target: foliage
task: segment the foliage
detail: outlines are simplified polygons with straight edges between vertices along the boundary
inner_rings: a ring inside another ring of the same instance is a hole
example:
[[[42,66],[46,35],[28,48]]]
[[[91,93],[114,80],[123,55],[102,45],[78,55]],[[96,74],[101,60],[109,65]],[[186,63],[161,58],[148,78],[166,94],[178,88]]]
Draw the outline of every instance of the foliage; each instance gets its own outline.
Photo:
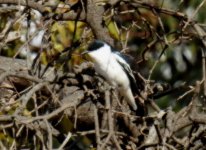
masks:
[[[21,149],[25,148],[38,149],[66,148],[71,149],[144,149],[148,147],[154,148],[179,149],[203,148],[205,140],[205,98],[206,94],[205,51],[206,44],[205,37],[205,0],[198,0],[179,1],[175,0],[159,1],[151,0],[147,1],[129,0],[108,0],[104,1],[90,0],[52,0],[46,1],[40,0],[32,1],[0,0],[0,112],[0,145],[1,149]],[[80,56],[82,52],[87,49],[88,44],[95,39],[104,40],[123,53],[133,57],[132,67],[140,89],[139,95],[136,95],[136,100],[143,99],[145,103],[138,107],[145,111],[144,115],[131,111],[126,104],[119,106],[119,96],[117,91],[111,89],[107,82],[96,74],[88,62],[89,58]]]

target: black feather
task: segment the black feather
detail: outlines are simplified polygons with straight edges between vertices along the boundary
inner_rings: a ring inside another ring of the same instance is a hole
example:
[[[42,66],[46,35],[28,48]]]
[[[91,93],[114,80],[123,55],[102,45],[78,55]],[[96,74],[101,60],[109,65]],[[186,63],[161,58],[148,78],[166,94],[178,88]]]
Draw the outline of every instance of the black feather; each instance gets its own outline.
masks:
[[[122,58],[130,65],[135,63],[134,60],[134,58],[133,57],[129,55],[123,54],[113,48],[112,47],[112,52],[116,54],[117,55]]]
[[[95,41],[91,43],[88,47],[87,51],[93,51],[97,50],[102,47],[103,47],[104,43],[104,42],[99,40],[95,40]]]
[[[139,93],[138,90],[139,92],[138,87],[136,81],[136,79],[135,79],[131,69],[129,65],[130,64],[126,64],[122,62],[116,57],[118,59],[116,59],[119,64],[120,64],[124,71],[127,75],[129,79],[131,88],[133,93]],[[124,57],[121,56],[124,56],[122,55],[117,53],[115,54],[120,55],[117,57],[122,57],[124,60],[125,60]]]

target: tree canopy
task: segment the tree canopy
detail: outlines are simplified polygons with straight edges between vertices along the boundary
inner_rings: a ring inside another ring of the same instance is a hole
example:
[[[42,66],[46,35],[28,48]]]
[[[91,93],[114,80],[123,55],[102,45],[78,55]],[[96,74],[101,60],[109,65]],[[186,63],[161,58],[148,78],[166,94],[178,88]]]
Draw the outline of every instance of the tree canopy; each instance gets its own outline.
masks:
[[[205,11],[206,5],[205,0],[183,0],[179,1],[175,0],[145,0],[59,0],[0,0],[0,125],[0,149],[77,149],[81,150],[90,149],[102,150],[107,149],[172,149],[203,149],[206,141],[206,116],[205,112],[206,82],[206,68],[205,51],[206,47],[205,30]],[[97,74],[87,56],[83,57],[81,54],[95,38],[109,43],[113,47],[129,57],[131,67],[138,84],[139,90],[135,96],[138,106],[137,112],[133,111],[121,97],[118,91],[103,78]]]

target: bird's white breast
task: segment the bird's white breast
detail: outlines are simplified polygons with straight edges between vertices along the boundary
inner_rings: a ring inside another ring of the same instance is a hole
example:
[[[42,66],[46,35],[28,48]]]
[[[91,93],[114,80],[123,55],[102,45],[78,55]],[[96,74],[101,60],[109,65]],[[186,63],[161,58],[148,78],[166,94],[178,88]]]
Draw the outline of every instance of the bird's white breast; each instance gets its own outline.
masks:
[[[106,46],[100,49],[102,50],[95,51],[89,54],[93,58],[95,70],[113,85],[113,86],[123,88],[128,88],[129,86],[129,80],[126,74],[121,66],[116,60],[115,56],[114,55],[109,48],[109,51]]]
[[[131,107],[135,110],[137,109],[137,105],[136,105],[134,97],[131,90],[129,77],[127,76],[134,76],[132,75],[131,75],[131,71],[129,66],[124,59],[115,53],[114,54],[111,50],[111,47],[107,44],[103,44],[103,46],[99,47],[97,48],[99,49],[88,49],[90,50],[88,54],[90,55],[93,60],[94,65],[96,72],[100,74],[102,76],[109,82],[114,86],[117,87],[121,95],[124,96],[125,99]],[[98,46],[97,44],[96,48]]]
[[[100,68],[99,71],[99,73],[112,83],[112,85],[117,86],[121,86],[126,83],[127,84],[129,83],[128,79],[125,73],[122,68],[114,58],[113,59],[109,59],[107,65],[106,63],[104,67],[100,67],[96,65],[96,69]],[[111,57],[113,57],[112,55]]]

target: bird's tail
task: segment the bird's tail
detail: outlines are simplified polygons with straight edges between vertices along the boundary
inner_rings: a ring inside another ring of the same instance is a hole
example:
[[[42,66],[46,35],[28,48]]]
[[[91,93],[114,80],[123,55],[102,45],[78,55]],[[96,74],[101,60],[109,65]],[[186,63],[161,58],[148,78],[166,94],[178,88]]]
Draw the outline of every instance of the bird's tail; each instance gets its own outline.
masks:
[[[133,110],[137,110],[137,105],[136,105],[134,97],[130,88],[128,88],[120,91],[122,92],[120,93],[123,97],[124,95],[124,97],[127,102],[133,109]]]

